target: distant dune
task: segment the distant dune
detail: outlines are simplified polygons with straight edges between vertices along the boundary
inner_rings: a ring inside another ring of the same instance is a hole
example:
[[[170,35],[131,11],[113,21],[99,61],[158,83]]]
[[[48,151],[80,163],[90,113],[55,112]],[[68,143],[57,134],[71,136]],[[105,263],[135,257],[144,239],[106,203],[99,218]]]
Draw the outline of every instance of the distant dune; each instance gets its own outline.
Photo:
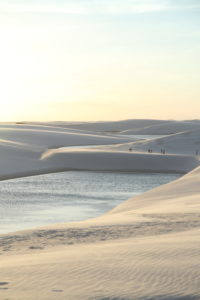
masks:
[[[0,179],[4,179],[51,172],[56,172],[74,169],[79,170],[127,171],[164,172],[187,172],[198,166],[199,162],[193,153],[196,149],[199,135],[195,132],[194,134],[187,133],[180,135],[171,136],[161,139],[157,139],[153,141],[147,141],[135,142],[135,139],[115,136],[99,135],[71,131],[67,129],[38,125],[9,125],[0,127],[0,162],[1,166],[0,173]],[[147,147],[152,147],[154,151],[159,152],[161,146],[166,148],[167,153],[175,153],[174,157],[166,155],[157,155],[147,154]],[[146,152],[140,154],[128,151],[130,146],[138,152]],[[92,144],[92,149],[81,148]],[[180,153],[185,153],[185,157],[176,156]],[[79,149],[76,148],[72,149],[67,147],[75,147],[80,146]],[[119,153],[119,150],[124,151],[124,153]],[[98,147],[94,148],[95,144]],[[107,147],[104,145],[111,145]]]
[[[81,130],[87,130],[97,132],[118,132],[123,130],[127,130],[133,128],[137,129],[138,128],[142,128],[148,126],[150,126],[156,124],[160,124],[168,122],[168,121],[161,120],[145,119],[134,119],[130,120],[114,121],[86,122],[50,122],[46,123],[47,124],[53,126],[57,126],[65,128],[71,128]],[[39,124],[44,125],[45,123],[36,123],[34,124]]]
[[[134,152],[139,152],[148,153],[148,149],[152,150],[152,154],[162,154],[160,150],[165,150],[165,154],[174,154],[183,155],[196,156],[200,155],[200,129],[196,130],[190,131],[169,135],[163,137],[146,140],[137,141],[129,143],[124,143],[120,145],[109,146],[107,147],[102,147],[105,149],[109,149],[115,151],[126,151],[130,149]]]
[[[102,135],[102,136],[91,133],[90,134],[85,132],[75,131],[74,130],[55,127],[40,126],[18,125],[11,125],[6,127],[4,126],[0,126],[0,139],[10,140],[15,142],[28,144],[33,146],[33,147],[37,146],[41,148],[55,147],[64,146],[74,146],[89,145],[112,144],[116,144],[122,141],[130,141],[130,138],[122,137],[115,137]]]
[[[130,129],[120,132],[121,134],[125,135],[167,135],[182,132],[191,130],[200,129],[200,122],[182,121],[173,121],[169,122],[156,124],[142,128],[136,128]]]

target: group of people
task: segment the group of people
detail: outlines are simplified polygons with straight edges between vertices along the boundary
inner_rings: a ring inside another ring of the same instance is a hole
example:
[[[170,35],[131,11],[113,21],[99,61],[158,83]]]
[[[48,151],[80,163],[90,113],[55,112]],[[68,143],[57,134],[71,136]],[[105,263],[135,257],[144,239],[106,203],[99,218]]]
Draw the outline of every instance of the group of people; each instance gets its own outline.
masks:
[[[152,149],[148,149],[148,153],[152,153],[154,151]]]
[[[160,152],[161,150],[161,154],[166,154],[166,150],[161,148]],[[153,150],[149,148],[147,151],[149,152],[147,153],[153,153]],[[199,150],[196,150],[196,156],[199,156],[200,152]],[[129,152],[133,151],[132,150],[131,146],[129,149]]]
[[[161,149],[161,153],[164,154],[166,153],[165,149]],[[148,151],[148,153],[153,153],[153,150],[149,148]],[[129,152],[133,151],[132,150],[131,146],[129,149]],[[198,154],[197,153],[197,155],[198,155]]]
[[[166,153],[165,149],[161,149],[161,154],[165,154]],[[148,153],[153,153],[153,150],[152,149],[148,149]]]

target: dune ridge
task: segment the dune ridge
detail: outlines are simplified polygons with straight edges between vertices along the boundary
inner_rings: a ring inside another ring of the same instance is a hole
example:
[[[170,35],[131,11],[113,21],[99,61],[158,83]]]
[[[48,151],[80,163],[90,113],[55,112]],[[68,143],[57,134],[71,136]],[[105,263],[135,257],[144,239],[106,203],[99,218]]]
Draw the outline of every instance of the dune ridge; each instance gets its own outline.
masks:
[[[136,128],[130,129],[123,131],[120,132],[120,134],[127,135],[165,135],[174,134],[180,132],[189,131],[197,129],[200,129],[200,122],[190,121],[167,121],[169,122],[155,124],[141,128]]]
[[[179,134],[151,141],[143,141],[139,142],[132,138],[125,138],[116,136],[98,135],[67,131],[68,129],[52,128],[45,125],[12,125],[0,127],[0,165],[1,163],[0,176],[0,180],[33,175],[70,170],[99,170],[103,171],[168,172],[186,173],[199,165],[199,160],[194,154],[195,144],[199,138],[199,131],[193,131],[189,137],[188,133]],[[158,155],[147,153],[147,148],[152,147],[160,150],[160,144],[162,140],[162,146],[166,146],[166,151],[174,155]],[[187,151],[186,145],[188,138],[191,142]],[[172,142],[174,143],[174,148],[170,152],[169,148]],[[130,146],[135,151],[129,152]],[[180,153],[186,155],[181,157]]]
[[[111,147],[108,146],[107,149],[112,149],[116,151],[122,151],[130,147],[132,151],[143,152],[148,153],[148,150],[151,149],[153,153],[158,153],[162,154],[161,150],[165,150],[165,154],[169,154],[188,155],[199,157],[200,155],[200,129],[194,129],[196,130],[180,132],[177,133],[156,138],[152,138],[149,140],[134,141],[129,143],[124,143],[120,145],[116,145]]]

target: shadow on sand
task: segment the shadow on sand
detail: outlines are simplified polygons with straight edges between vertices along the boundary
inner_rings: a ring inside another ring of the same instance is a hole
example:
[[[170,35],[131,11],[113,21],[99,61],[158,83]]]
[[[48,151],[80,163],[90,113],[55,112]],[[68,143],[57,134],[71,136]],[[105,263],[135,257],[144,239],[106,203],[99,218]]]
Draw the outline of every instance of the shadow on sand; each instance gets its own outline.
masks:
[[[100,297],[93,299],[96,300],[200,300],[200,296],[192,295],[178,296],[174,295],[164,295],[166,296],[161,295],[160,296],[144,297],[125,298],[123,297]]]

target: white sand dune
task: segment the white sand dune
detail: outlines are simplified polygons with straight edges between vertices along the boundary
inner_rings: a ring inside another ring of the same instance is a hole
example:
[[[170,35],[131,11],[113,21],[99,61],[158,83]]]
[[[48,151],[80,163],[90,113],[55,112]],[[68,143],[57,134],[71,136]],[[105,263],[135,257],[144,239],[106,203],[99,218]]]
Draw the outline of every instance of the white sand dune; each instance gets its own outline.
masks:
[[[64,129],[58,128],[54,128],[43,126],[29,126],[8,124],[5,126],[5,124],[0,126],[0,179],[12,178],[20,176],[24,176],[34,174],[38,174],[58,170],[56,166],[51,167],[47,163],[40,160],[43,153],[49,148],[57,148],[65,146],[93,145],[112,144],[118,143],[124,141],[128,141],[117,137],[110,137],[104,136],[70,132]],[[49,169],[53,167],[53,170]]]
[[[176,214],[181,213],[197,213],[200,209],[200,205],[199,196],[200,188],[198,184],[200,176],[200,167],[190,173],[172,183],[167,184],[157,188],[142,195],[137,196],[133,202],[133,199],[125,201],[120,205],[112,210],[110,213],[113,213],[132,210],[133,213],[137,213],[139,210],[143,213],[154,213],[159,214],[168,213],[172,213]]]
[[[5,145],[0,144],[0,165],[1,163],[0,176],[0,180],[48,173],[75,170],[107,171],[134,172],[156,172],[179,173],[185,173],[192,170],[199,165],[199,160],[196,158],[191,156],[169,155],[155,155],[139,153],[134,153],[114,151],[105,151],[90,149],[58,149],[48,150],[44,153],[33,151],[26,145],[23,148],[23,144],[11,145],[6,141]]]
[[[32,300],[36,298],[52,300],[57,299],[74,299],[78,300],[91,299],[122,299],[126,300],[135,299],[166,299],[170,300],[179,299],[200,299],[200,287],[199,283],[200,277],[199,249],[200,245],[200,211],[199,198],[200,188],[199,183],[200,167],[193,172],[174,182],[146,193],[142,196],[135,197],[127,201],[109,213],[97,219],[78,223],[65,224],[43,228],[2,236],[0,244],[1,248],[1,294],[4,298]]]
[[[126,149],[132,148],[133,151],[148,152],[148,149],[152,149],[153,153],[161,153],[161,149],[165,149],[167,155],[168,154],[178,154],[196,156],[196,151],[200,156],[200,129],[197,130],[189,131],[184,132],[153,139],[149,140],[138,141],[131,143],[127,144],[123,144],[110,147],[106,148],[111,150],[112,149],[115,151],[123,151]]]
[[[6,129],[17,129],[36,130],[40,130],[45,131],[43,130],[51,131],[55,131],[65,133],[63,132],[68,132],[84,134],[98,135],[102,135],[102,133],[91,131],[87,130],[75,129],[68,127],[67,128],[67,124],[62,126],[58,125],[61,124],[56,122],[48,123],[44,122],[34,123],[22,123],[18,122],[20,123],[0,123],[0,130],[1,128]],[[71,124],[72,123],[68,124],[71,125]]]
[[[166,135],[173,134],[181,132],[194,130],[196,129],[200,129],[200,122],[198,122],[192,121],[194,122],[188,121],[169,121],[165,123],[154,124],[143,128],[136,128],[130,129],[120,132],[120,134],[125,135]]]
[[[77,149],[73,150],[65,149],[56,149],[54,150],[50,150],[43,154],[43,161],[48,163],[50,166],[54,166],[72,169],[81,170],[115,171],[150,172],[184,173],[189,171],[193,169],[200,164],[197,158],[189,156],[171,155],[155,155],[139,153],[135,153],[114,151],[107,151],[91,149]]]
[[[28,123],[31,124],[38,124],[42,125],[44,124],[52,126],[57,126],[65,128],[71,128],[79,130],[87,130],[97,132],[117,132],[130,129],[133,128],[143,128],[150,125],[166,123],[171,122],[171,121],[158,120],[148,119],[132,119],[130,120],[113,121],[85,122],[62,122],[34,123]]]
[[[129,152],[128,148],[130,144],[126,141],[133,141],[133,139],[128,139],[96,135],[67,132],[62,129],[54,128],[39,126],[26,126],[12,125],[9,127],[1,127],[0,132],[0,179],[5,179],[54,172],[65,171],[73,169],[76,170],[90,170],[113,171],[130,171],[134,172],[139,171],[144,172],[171,172],[184,173],[189,171],[199,165],[199,160],[195,157],[186,155],[182,156],[177,154],[173,155],[159,155]],[[81,145],[98,145],[99,148],[87,149],[67,148],[70,146],[78,146]],[[106,149],[102,148],[101,144],[114,144],[117,143],[116,147],[110,146]],[[118,146],[119,141],[122,145]],[[120,148],[123,152],[118,151]]]
[[[0,173],[0,179],[2,180],[20,177],[57,172],[73,170],[108,171],[131,172],[156,172],[179,173],[186,173],[199,165],[199,161],[197,158],[189,156],[169,155],[156,155],[137,153],[105,151],[101,151],[92,149],[67,149],[49,150],[43,153],[33,151],[29,149],[22,148],[18,145],[14,146],[0,146],[0,162],[1,166]]]
[[[16,142],[20,143],[24,143],[42,148],[49,148],[53,147],[57,148],[63,146],[95,145],[110,144],[116,144],[125,141],[131,141],[131,139],[122,137],[103,136],[79,132],[75,132],[71,130],[67,130],[62,128],[42,126],[35,126],[11,125],[6,127],[0,127],[0,139],[10,140]]]
[[[129,143],[113,146],[88,149],[58,148],[62,139],[68,137],[63,143],[73,146],[92,141],[99,145],[105,137],[81,134],[71,134],[55,130],[43,129],[41,124],[37,130],[35,128],[19,129],[13,128],[0,130],[0,170],[1,180],[7,177],[22,176],[44,172],[74,169],[129,171],[186,172],[194,170],[177,180],[130,199],[121,204],[109,212],[100,217],[80,222],[53,225],[4,235],[0,235],[0,299],[21,300],[123,300],[200,300],[200,292],[200,173],[199,160],[194,154],[194,147],[199,145],[199,130],[188,132],[146,142]],[[151,147],[155,151],[161,146],[167,148],[169,154],[164,155],[145,153],[147,147]],[[127,151],[130,145],[140,153]],[[109,144],[115,143],[111,137]]]

